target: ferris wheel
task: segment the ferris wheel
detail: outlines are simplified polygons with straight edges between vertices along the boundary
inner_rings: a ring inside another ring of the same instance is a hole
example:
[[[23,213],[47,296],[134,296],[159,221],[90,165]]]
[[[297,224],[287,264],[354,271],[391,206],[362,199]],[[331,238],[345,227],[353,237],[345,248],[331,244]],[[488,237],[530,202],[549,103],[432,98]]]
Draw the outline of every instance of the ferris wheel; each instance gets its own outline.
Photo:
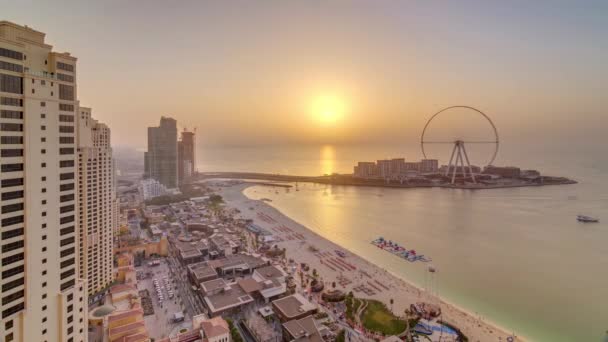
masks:
[[[421,135],[421,148],[424,158],[428,158],[425,146],[432,144],[442,144],[453,145],[451,156],[449,160],[448,166],[445,172],[445,176],[451,176],[451,183],[454,184],[459,167],[460,173],[464,179],[468,177],[476,184],[475,175],[464,144],[475,144],[490,145],[492,151],[486,165],[491,165],[494,161],[497,155],[499,147],[499,139],[498,132],[496,127],[488,115],[477,109],[469,106],[451,106],[441,110],[430,117],[425,125]],[[467,139],[466,137],[460,137],[453,140],[428,140],[425,135],[432,122],[434,122],[444,116],[448,116],[449,112],[456,109],[462,109],[473,112],[489,123],[490,128],[489,130],[490,138],[486,140]]]

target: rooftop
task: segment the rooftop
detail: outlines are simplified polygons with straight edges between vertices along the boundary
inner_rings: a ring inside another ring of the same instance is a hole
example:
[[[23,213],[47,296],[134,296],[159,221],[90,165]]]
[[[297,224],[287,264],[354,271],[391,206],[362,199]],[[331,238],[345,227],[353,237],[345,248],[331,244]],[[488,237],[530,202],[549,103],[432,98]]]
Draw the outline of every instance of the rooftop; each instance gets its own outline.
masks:
[[[300,294],[296,292],[296,294],[279,299],[272,302],[275,308],[281,312],[283,316],[289,319],[299,316],[306,312],[310,312],[315,311],[316,307]]]
[[[313,317],[308,315],[307,317],[297,320],[292,320],[283,324],[283,326],[290,334],[293,338],[297,340],[318,341],[323,341],[323,340],[319,332]]]
[[[225,288],[228,284],[226,283],[224,279],[220,278],[212,280],[211,280],[201,283],[201,288],[205,294],[211,293],[221,288]]]
[[[218,275],[215,269],[209,265],[209,263],[205,261],[206,262],[201,262],[192,264],[188,266],[188,268],[193,274],[196,279],[209,279],[207,278],[217,277]]]
[[[204,296],[205,303],[212,313],[215,313],[243,305],[253,302],[253,298],[244,291],[240,286],[236,286],[233,284],[232,286],[228,286],[223,290],[215,294],[208,296]]]

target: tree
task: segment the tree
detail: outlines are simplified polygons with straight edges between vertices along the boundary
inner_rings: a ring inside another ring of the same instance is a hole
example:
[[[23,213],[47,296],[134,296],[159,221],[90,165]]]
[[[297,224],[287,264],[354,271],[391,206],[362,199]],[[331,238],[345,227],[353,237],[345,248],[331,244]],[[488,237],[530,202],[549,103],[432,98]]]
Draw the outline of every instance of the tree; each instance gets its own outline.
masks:
[[[335,289],[336,287],[336,282],[334,282],[336,281],[332,282],[332,288]]]
[[[393,311],[393,309],[394,299],[392,298],[390,299],[391,311]]]
[[[316,268],[314,270],[313,268],[312,274],[314,278],[315,276],[315,279],[318,275]]]

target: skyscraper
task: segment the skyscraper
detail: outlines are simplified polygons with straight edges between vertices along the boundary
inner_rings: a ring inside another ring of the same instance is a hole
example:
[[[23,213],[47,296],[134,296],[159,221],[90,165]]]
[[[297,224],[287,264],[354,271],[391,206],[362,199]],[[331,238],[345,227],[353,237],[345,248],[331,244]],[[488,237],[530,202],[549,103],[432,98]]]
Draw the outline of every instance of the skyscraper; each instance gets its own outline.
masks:
[[[1,312],[0,337],[1,341],[87,341],[87,314],[86,283],[78,274],[78,241],[76,237],[76,136],[75,117],[77,105],[76,58],[67,53],[52,52],[52,46],[45,43],[45,34],[27,27],[0,20],[0,89],[1,207],[1,243],[2,275],[0,281]]]
[[[182,184],[193,176],[195,171],[195,132],[192,132],[184,130],[181,134],[181,138],[178,142],[178,175],[179,183]]]
[[[92,118],[91,109],[80,106],[77,120],[78,156],[78,199],[79,215],[78,219],[79,251],[79,265],[80,277],[87,280],[87,292],[89,296],[94,295],[113,281],[113,232],[117,223],[115,180],[115,169],[110,142],[110,129],[105,125]]]
[[[177,146],[177,125],[176,120],[166,117],[161,117],[160,123],[159,127],[148,127],[148,149],[145,153],[144,162],[145,166],[144,177],[156,179],[167,188],[177,188],[178,184],[178,169]]]

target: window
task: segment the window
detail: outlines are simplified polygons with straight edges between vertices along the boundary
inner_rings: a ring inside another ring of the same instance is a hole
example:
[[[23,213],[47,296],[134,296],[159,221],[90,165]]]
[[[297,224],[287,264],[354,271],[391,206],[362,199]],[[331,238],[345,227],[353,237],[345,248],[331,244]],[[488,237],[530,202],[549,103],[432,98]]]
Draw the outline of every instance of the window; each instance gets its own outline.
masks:
[[[66,71],[70,72],[74,72],[74,65],[69,64],[61,62],[57,62],[56,66],[57,68],[57,69]]]
[[[62,133],[73,133],[74,131],[74,126],[59,126],[59,132]]]
[[[46,107],[46,102],[42,101],[40,103],[41,108],[42,107]]]
[[[24,290],[21,290],[2,298],[2,305],[6,305],[16,300],[24,297]]]
[[[2,227],[6,227],[12,225],[25,222],[24,221],[24,217],[23,215],[20,215],[12,217],[2,219]]]
[[[47,294],[45,293],[42,295],[42,299],[46,299],[47,298]]]
[[[0,56],[14,59],[19,60],[24,60],[23,55],[22,53],[17,51],[11,50],[4,48],[0,48]]]
[[[6,309],[2,311],[2,319],[3,319],[20,311],[24,309],[24,303],[22,302],[10,308]]]
[[[45,125],[41,125],[41,130],[44,130],[42,131],[46,130],[46,126]]]
[[[3,179],[1,182],[1,186],[2,188],[9,187],[18,186],[22,186],[23,184],[23,178],[15,178],[11,179]]]
[[[41,179],[41,181],[46,181],[46,176],[42,176]]]
[[[1,118],[14,119],[23,119],[23,113],[22,111],[6,110],[1,110],[0,112],[0,116]]]
[[[42,188],[41,191],[42,193],[46,193],[47,189],[46,188]]]
[[[13,164],[2,164],[1,167],[1,172],[12,172],[23,171],[23,164],[21,163],[17,163]]]
[[[69,215],[71,216],[68,216],[60,218],[60,224],[71,223],[69,222],[74,222],[74,215]]]
[[[21,107],[22,105],[22,101],[21,99],[5,97],[1,97],[0,100],[0,105],[10,106],[14,106]]]
[[[42,307],[42,311],[46,311],[47,307],[48,306],[44,305]],[[43,332],[43,335],[46,331],[45,329]]]
[[[46,137],[41,137],[41,142],[46,142]]]
[[[63,180],[74,179],[74,174],[73,172],[71,173],[64,173],[60,174],[60,180]]]
[[[0,61],[0,69],[6,70],[8,71],[19,72],[19,73],[23,72],[23,66],[21,65],[16,64],[3,61]]]
[[[75,226],[72,226],[68,227],[60,229],[60,234],[61,236],[72,233],[75,231]]]
[[[74,160],[62,160],[64,161],[60,161],[60,166],[61,168],[66,167],[73,167],[75,163]]]
[[[75,262],[75,258],[71,258],[64,261],[60,264],[62,269],[69,266],[74,264]]]
[[[74,122],[74,117],[75,116],[71,115],[60,114],[59,117],[59,121],[62,122]]]
[[[75,270],[73,267],[72,269],[62,272],[60,275],[61,278],[59,279],[63,280],[75,274]]]
[[[60,191],[62,191],[73,190],[75,187],[74,183],[70,183],[66,184],[61,184],[60,187]]]
[[[41,203],[42,205],[46,205],[47,204],[47,200],[45,199],[46,200],[42,200]]]
[[[68,137],[62,136],[58,138],[60,139],[59,140],[60,144],[69,144],[74,143],[74,137]]]
[[[59,99],[64,100],[74,101],[74,87],[69,85],[61,84],[59,84]]]
[[[0,126],[0,130],[3,131],[11,131],[16,132],[16,131],[20,132],[23,131],[23,126],[22,124],[10,123],[1,123]]]
[[[45,323],[47,321],[47,317],[43,317],[42,322],[43,323]]]
[[[46,154],[46,149],[41,149],[41,154]]]
[[[3,271],[2,274],[2,279],[8,278],[14,275],[25,272],[24,271],[24,266],[22,265]]]
[[[59,106],[59,110],[63,111],[67,111],[72,112],[74,111],[74,105],[70,104],[60,103]]]
[[[60,257],[62,257],[62,258],[66,256],[74,254],[75,249],[74,247],[70,247],[60,252]]]
[[[3,267],[19,261],[24,260],[24,253],[19,253],[14,255],[6,257],[2,259],[2,265]],[[23,228],[21,228],[21,231],[23,231]],[[21,235],[23,235],[23,232],[21,232]]]
[[[69,244],[74,243],[75,239],[74,237],[68,237],[68,238],[61,240],[60,245],[62,247]]]
[[[46,118],[46,114],[45,113],[41,113],[40,117],[41,115],[41,119],[45,119]]]
[[[14,339],[14,335],[11,331],[11,333],[7,334],[5,338],[5,342],[12,342]],[[10,322],[12,322],[11,320]]]
[[[23,156],[23,149],[2,149],[0,153],[1,156],[4,157],[16,157]]]
[[[42,285],[42,287],[46,287],[47,286],[47,282],[43,282]]]
[[[61,81],[68,82],[74,82],[74,77],[70,75],[59,73],[56,74],[57,78]]]
[[[24,192],[22,191],[15,191],[11,192],[8,192],[2,193],[1,199],[4,200],[10,200],[19,198],[23,198]]]
[[[19,136],[2,136],[0,139],[2,144],[23,144],[23,137]]]
[[[9,330],[13,328],[13,322],[11,319],[9,322],[8,320],[5,324],[5,330]]]
[[[73,205],[68,205],[60,208],[60,213],[74,212],[73,211],[75,210],[75,206]]]
[[[4,74],[0,74],[0,91],[5,92],[17,94],[23,94],[23,78]]]
[[[44,168],[46,167],[46,163],[41,163],[41,167]]]
[[[63,202],[70,201],[74,200],[74,194],[66,194],[68,195],[64,195],[60,196],[60,202]]]
[[[61,283],[60,290],[62,291],[71,287],[74,286],[75,282],[75,280],[73,279],[71,280],[66,282],[62,284]],[[67,312],[72,312],[73,310],[73,305],[69,305],[67,309]]]
[[[24,241],[20,240],[22,241],[18,241],[4,245],[2,247],[2,251],[3,253],[18,249],[23,247],[24,245]]]
[[[2,214],[9,213],[22,210],[24,209],[24,204],[22,203],[17,203],[15,204],[11,204],[2,206]]]

